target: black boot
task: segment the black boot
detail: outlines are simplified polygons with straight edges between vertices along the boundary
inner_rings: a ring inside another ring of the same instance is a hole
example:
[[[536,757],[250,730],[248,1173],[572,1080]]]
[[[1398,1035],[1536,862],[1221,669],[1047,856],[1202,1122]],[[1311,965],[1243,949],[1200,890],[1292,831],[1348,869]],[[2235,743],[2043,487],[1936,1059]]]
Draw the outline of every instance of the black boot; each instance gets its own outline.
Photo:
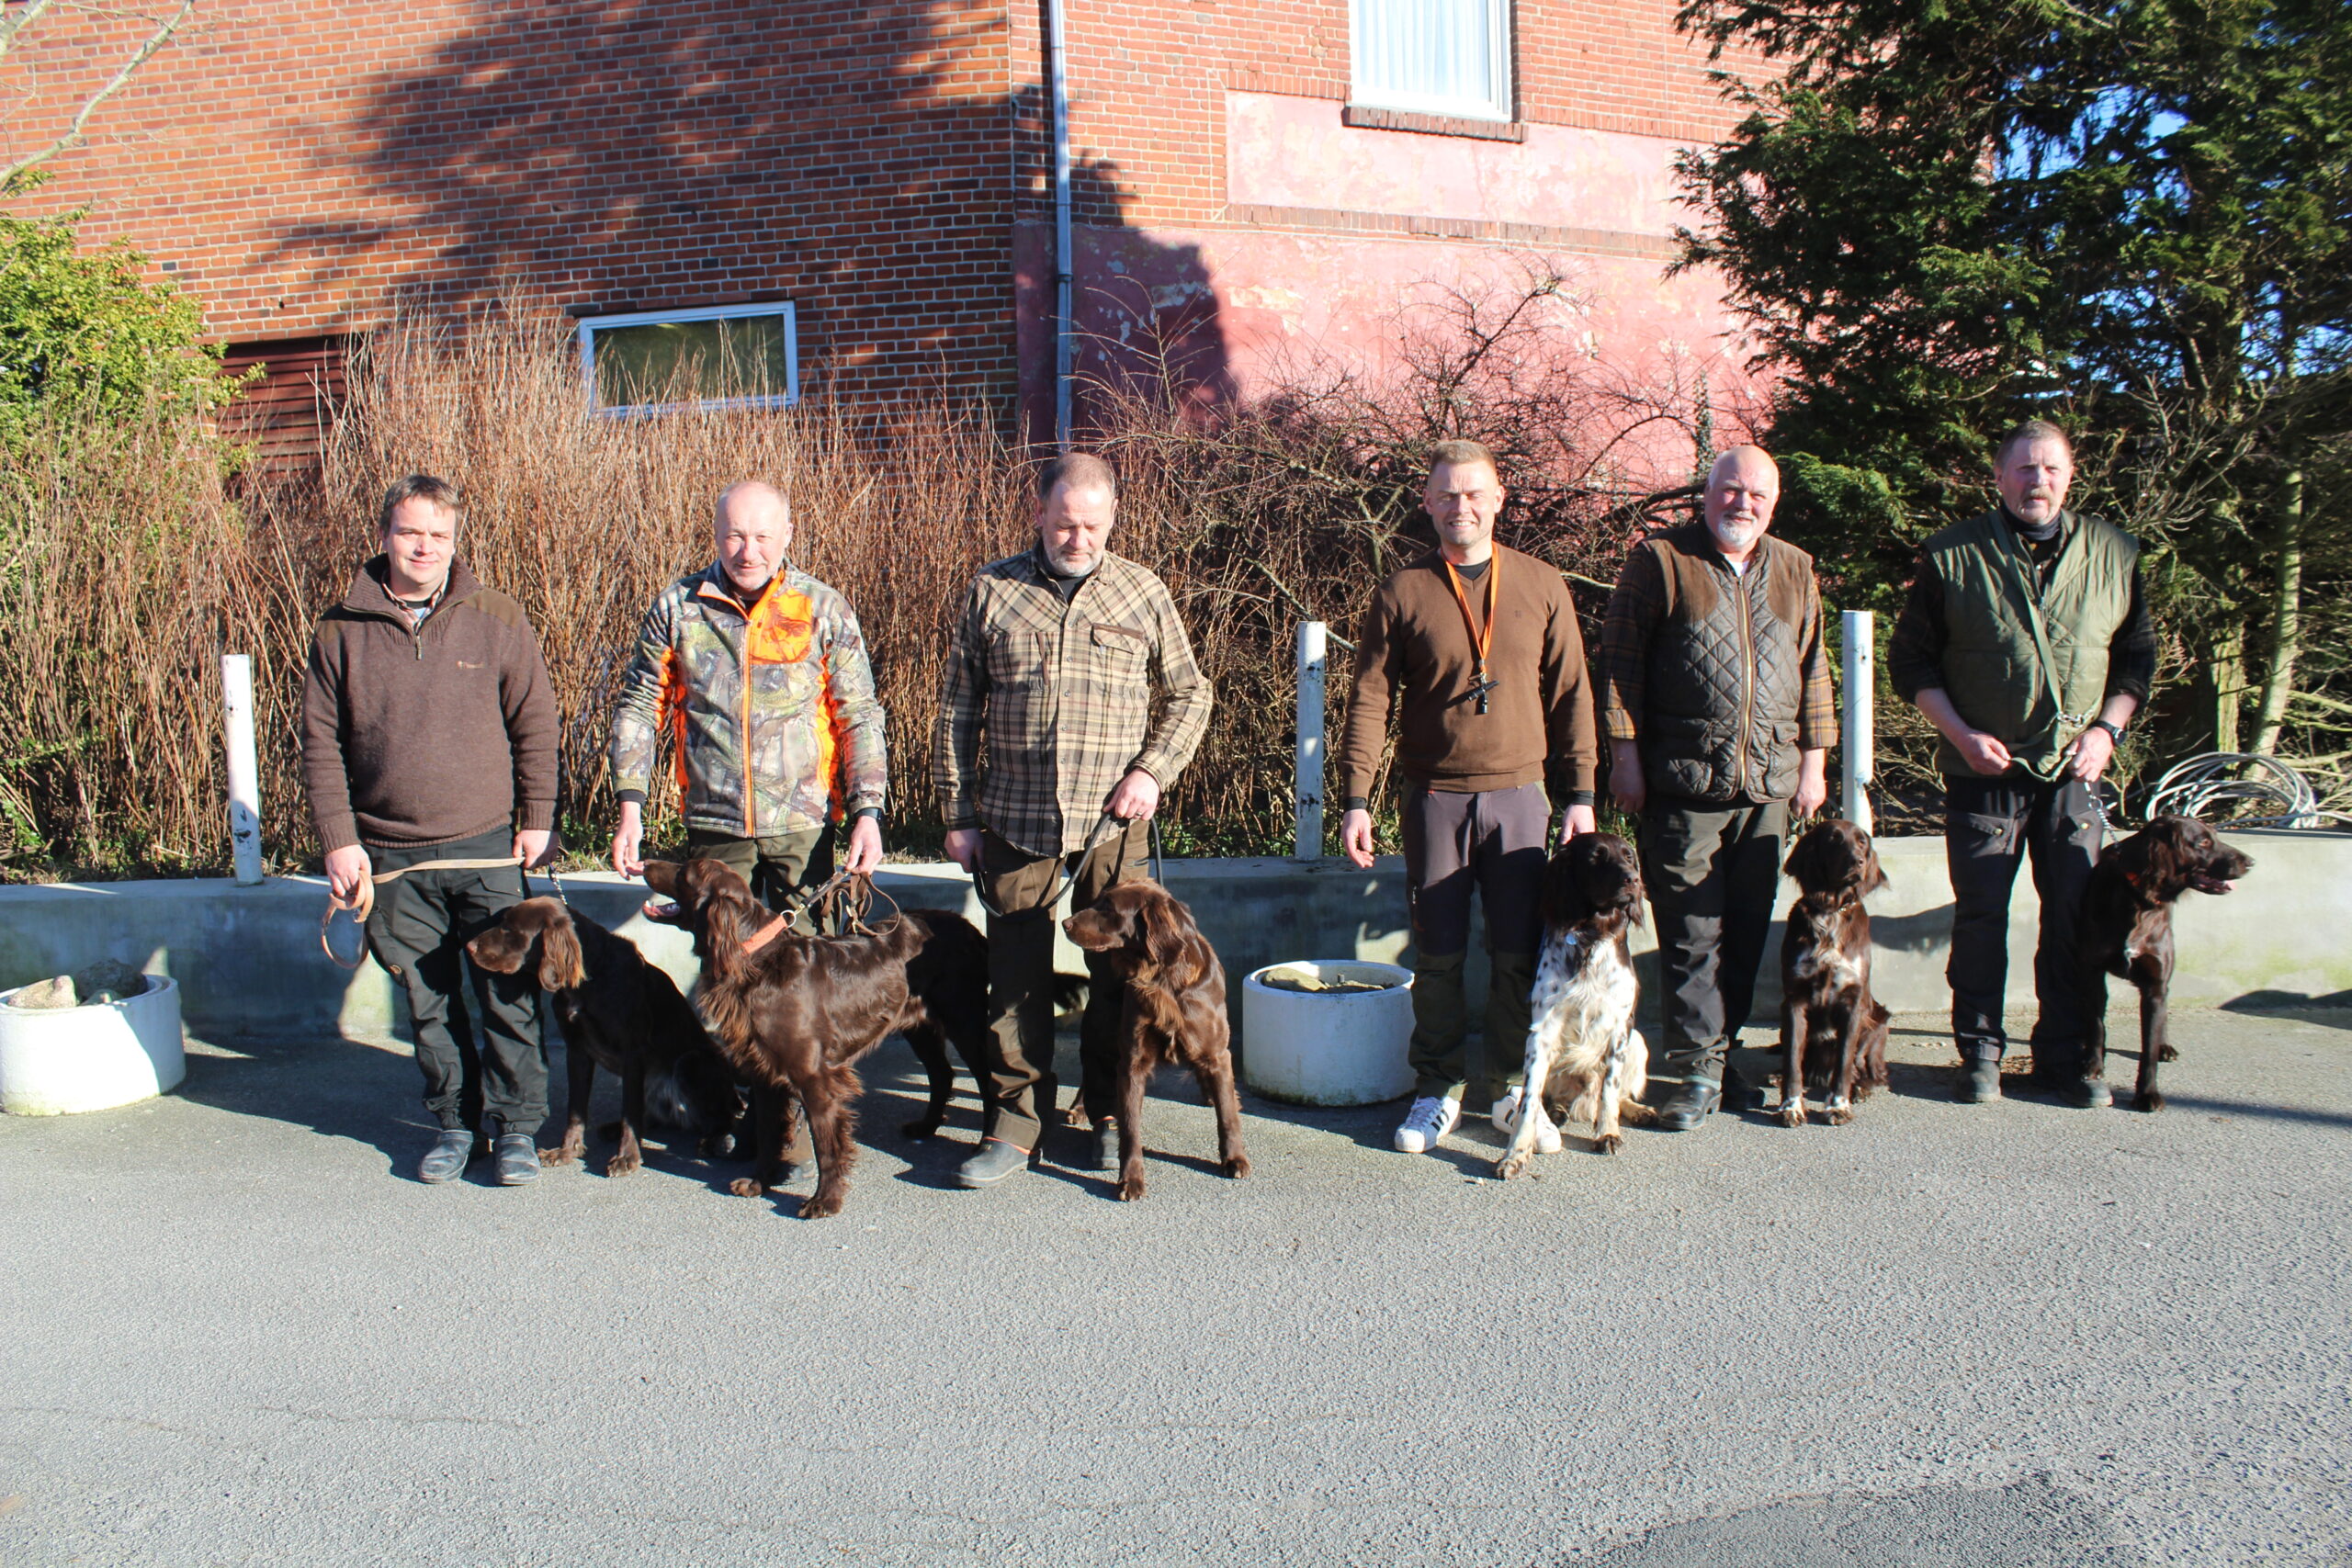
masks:
[[[1959,1103],[1978,1104],[1999,1100],[2002,1097],[1999,1056],[1973,1055],[1964,1059],[1956,1077],[1954,1097]]]
[[[1677,1083],[1658,1106],[1658,1128],[1666,1132],[1683,1132],[1696,1129],[1709,1113],[1720,1108],[1722,1103],[1722,1087],[1719,1080],[1692,1077]]]

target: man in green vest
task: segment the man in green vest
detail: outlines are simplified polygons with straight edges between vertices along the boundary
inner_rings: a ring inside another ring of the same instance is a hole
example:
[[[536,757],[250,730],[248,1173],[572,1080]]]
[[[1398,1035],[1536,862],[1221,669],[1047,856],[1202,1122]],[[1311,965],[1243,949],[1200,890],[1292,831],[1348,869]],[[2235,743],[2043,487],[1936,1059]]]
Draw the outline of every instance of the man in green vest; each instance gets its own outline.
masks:
[[[1999,1099],[2009,899],[2021,854],[2030,860],[2041,913],[2034,976],[2040,1010],[2031,1038],[2034,1082],[2080,1108],[2109,1105],[2108,1088],[2082,1072],[2075,931],[2083,893],[2101,845],[2101,814],[2094,793],[2125,727],[2148,696],[2156,655],[2134,540],[2103,521],[2064,509],[2074,467],[2069,440],[2056,425],[2033,419],[2008,432],[1995,454],[2001,508],[1935,535],[1923,545],[1919,571],[1889,646],[1889,671],[1897,694],[1916,704],[1942,737],[1938,755],[1946,787],[1947,852],[1956,911],[1947,976],[1953,993],[1952,1031],[1962,1061],[1956,1098],[1972,1104]]]

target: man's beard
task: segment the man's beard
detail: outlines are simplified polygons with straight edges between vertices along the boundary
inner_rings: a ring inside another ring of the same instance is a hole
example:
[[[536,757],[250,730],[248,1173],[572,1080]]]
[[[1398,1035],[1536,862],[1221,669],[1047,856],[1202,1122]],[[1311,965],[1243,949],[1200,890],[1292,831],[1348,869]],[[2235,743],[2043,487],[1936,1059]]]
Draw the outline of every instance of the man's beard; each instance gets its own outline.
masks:
[[[1710,529],[1719,547],[1727,552],[1748,550],[1758,541],[1765,530],[1761,524],[1725,521],[1710,525]]]
[[[1099,553],[1078,559],[1067,557],[1046,546],[1045,554],[1047,563],[1056,573],[1066,578],[1077,578],[1088,575],[1099,566],[1102,558]]]

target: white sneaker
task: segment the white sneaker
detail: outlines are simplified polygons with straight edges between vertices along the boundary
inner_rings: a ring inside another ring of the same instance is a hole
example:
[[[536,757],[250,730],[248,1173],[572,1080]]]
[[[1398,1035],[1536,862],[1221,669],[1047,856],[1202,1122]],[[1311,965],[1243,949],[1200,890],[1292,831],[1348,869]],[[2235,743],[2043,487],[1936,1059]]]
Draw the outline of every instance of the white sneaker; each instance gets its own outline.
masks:
[[[1414,1101],[1405,1121],[1397,1129],[1394,1137],[1395,1147],[1401,1152],[1416,1154],[1428,1152],[1445,1134],[1455,1128],[1460,1117],[1460,1103],[1457,1098],[1421,1097]]]
[[[1491,1113],[1492,1123],[1498,1131],[1508,1135],[1515,1131],[1520,1118],[1523,1091],[1521,1086],[1513,1085],[1506,1095],[1494,1102]],[[1561,1132],[1539,1104],[1534,1110],[1537,1119],[1535,1151],[1544,1155],[1558,1154],[1564,1146]]]

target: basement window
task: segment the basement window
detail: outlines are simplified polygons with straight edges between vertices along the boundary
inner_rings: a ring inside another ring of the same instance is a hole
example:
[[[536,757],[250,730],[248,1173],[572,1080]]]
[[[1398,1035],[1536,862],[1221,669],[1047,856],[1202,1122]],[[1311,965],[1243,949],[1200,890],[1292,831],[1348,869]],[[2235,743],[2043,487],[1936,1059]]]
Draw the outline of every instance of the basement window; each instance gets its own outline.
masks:
[[[578,327],[582,381],[594,408],[616,415],[664,413],[688,408],[788,408],[799,400],[795,306],[787,303],[695,308],[584,318]]]
[[[1512,119],[1510,0],[1351,0],[1351,105],[1460,118],[1507,121]]]

